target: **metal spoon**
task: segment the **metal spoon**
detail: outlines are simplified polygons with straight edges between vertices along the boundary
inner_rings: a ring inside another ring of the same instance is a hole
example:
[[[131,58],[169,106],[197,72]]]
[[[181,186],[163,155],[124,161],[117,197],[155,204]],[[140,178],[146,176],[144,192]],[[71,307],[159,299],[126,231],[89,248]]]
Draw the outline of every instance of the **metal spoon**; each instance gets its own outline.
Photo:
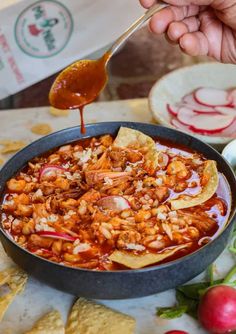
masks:
[[[53,84],[50,91],[49,98],[51,105],[60,109],[74,109],[81,108],[95,100],[106,84],[108,78],[106,69],[108,62],[112,56],[126,41],[130,36],[152,16],[159,11],[168,6],[168,5],[162,2],[159,2],[146,11],[146,13],[135,22],[118,38],[107,52],[98,60],[81,60],[74,63],[61,72]]]

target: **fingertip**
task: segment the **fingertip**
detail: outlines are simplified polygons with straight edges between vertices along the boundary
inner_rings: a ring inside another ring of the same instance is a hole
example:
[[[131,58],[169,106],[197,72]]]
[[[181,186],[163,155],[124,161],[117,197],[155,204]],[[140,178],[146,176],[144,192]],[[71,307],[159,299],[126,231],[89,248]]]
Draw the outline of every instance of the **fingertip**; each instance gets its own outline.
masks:
[[[209,46],[208,41],[206,37],[203,33],[199,31],[200,32],[188,33],[181,37],[179,41],[180,47],[188,54],[192,56],[203,56],[208,55],[209,50]]]
[[[140,0],[140,2],[143,7],[148,9],[149,8],[155,3],[155,0]]]
[[[169,25],[167,33],[169,39],[174,42],[178,41],[184,34],[188,33],[188,29],[186,25],[184,23],[180,22],[173,22]]]
[[[152,32],[160,34],[165,32],[167,30],[168,26],[173,19],[173,13],[167,8],[168,9],[164,9],[158,13],[153,16],[150,21],[150,28]]]
[[[150,30],[155,33],[160,34],[164,33],[166,29],[165,28],[165,20],[163,23],[162,16],[159,18],[160,15],[157,14],[151,18],[149,25]]]
[[[199,55],[199,43],[197,39],[191,34],[187,33],[180,38],[179,43],[180,46],[183,51],[191,56],[195,56]]]

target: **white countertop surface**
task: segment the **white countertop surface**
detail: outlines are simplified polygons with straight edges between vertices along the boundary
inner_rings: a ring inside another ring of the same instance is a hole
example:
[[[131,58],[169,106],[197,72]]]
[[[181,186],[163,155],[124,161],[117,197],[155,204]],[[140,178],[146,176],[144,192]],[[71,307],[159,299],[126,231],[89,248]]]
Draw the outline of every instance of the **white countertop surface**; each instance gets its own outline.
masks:
[[[53,308],[58,309],[62,314],[64,322],[75,297],[65,293],[60,292],[40,283],[34,279],[30,278],[25,290],[23,294],[18,296],[8,310],[3,320],[0,325],[0,334],[22,334],[31,327],[36,320]],[[172,306],[175,302],[175,295],[173,290],[143,298],[117,301],[100,301],[106,305],[135,317],[137,321],[137,327],[136,334],[163,334],[168,330],[175,329],[188,331],[191,334],[204,334],[206,332],[200,328],[196,321],[186,315],[178,319],[169,321],[158,318],[155,314],[156,307],[165,306]],[[30,132],[30,129],[34,123],[49,123],[55,131],[79,124],[79,117],[78,113],[74,111],[70,113],[68,117],[54,117],[50,115],[48,106],[43,108],[23,109],[4,111],[0,111],[0,139],[8,139],[23,140],[30,142],[41,137]],[[87,107],[85,111],[85,119],[86,123],[90,123],[106,121],[123,121],[152,122],[152,117],[146,99],[95,103]],[[234,258],[226,250],[219,258],[216,263],[216,278],[224,275],[232,266],[235,263],[236,257]],[[1,246],[0,251],[0,270],[8,266],[12,262],[5,254]],[[193,281],[201,280],[201,275]]]

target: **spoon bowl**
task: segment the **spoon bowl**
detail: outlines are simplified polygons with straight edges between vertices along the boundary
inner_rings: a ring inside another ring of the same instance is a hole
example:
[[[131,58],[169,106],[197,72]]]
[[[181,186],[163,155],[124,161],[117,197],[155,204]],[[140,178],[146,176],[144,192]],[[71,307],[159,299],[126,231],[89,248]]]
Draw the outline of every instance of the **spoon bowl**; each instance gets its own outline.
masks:
[[[108,79],[106,68],[107,63],[109,58],[109,54],[107,53],[97,60],[81,60],[76,62],[72,64],[60,73],[53,84],[50,91],[49,96],[50,104],[55,107],[59,109],[76,109],[80,108],[86,104],[88,104],[95,100],[106,84]]]
[[[146,11],[146,13],[135,22],[119,37],[108,51],[98,60],[81,60],[74,63],[61,72],[54,82],[50,91],[49,98],[50,104],[54,107],[60,109],[78,109],[78,107],[81,111],[84,106],[94,101],[105,86],[108,78],[106,70],[106,65],[111,57],[118,49],[140,26],[157,12],[168,6],[168,5],[162,2],[158,1],[159,2]]]

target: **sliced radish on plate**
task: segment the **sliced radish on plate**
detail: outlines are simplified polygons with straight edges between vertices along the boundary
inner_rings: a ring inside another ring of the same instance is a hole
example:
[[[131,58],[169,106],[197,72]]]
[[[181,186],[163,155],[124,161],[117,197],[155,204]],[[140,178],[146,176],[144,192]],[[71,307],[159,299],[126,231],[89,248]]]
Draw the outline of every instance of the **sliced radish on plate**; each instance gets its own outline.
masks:
[[[189,125],[188,126],[193,124],[193,117],[197,117],[196,113],[191,109],[190,108],[182,107],[181,109],[180,107],[177,117],[178,121],[185,125]]]
[[[171,122],[172,125],[176,128],[183,131],[189,131],[189,127],[180,122],[176,119],[172,119]]]
[[[236,138],[236,118],[235,118],[231,125],[225,129],[222,133],[222,136],[227,137],[229,137]]]
[[[190,127],[191,130],[202,134],[215,134],[220,132],[224,130],[230,126],[234,121],[234,117],[233,116],[219,115],[215,115],[210,118],[206,115],[200,115],[200,114],[192,118],[192,124]]]
[[[97,204],[98,206],[104,209],[106,209],[116,211],[120,211],[131,208],[129,203],[124,197],[120,196],[107,196],[102,198],[97,202]]]
[[[179,104],[172,105],[168,104],[167,105],[167,111],[173,116],[177,116],[179,107]]]
[[[231,89],[228,94],[229,94],[229,97],[228,97],[231,102],[232,100],[232,104],[235,108],[236,106],[236,89]]]
[[[219,89],[211,88],[200,88],[195,91],[194,96],[195,100],[199,103],[206,106],[229,106],[232,102],[232,100],[230,100],[230,97],[227,91]]]
[[[215,107],[215,110],[220,113],[226,115],[236,117],[236,109],[231,107]]]
[[[194,97],[192,92],[191,94],[185,95],[182,99],[183,102],[189,105],[193,105],[197,104],[196,99],[195,101]]]
[[[55,239],[59,239],[69,241],[75,241],[76,239],[76,238],[69,235],[65,233],[62,233],[50,231],[40,231],[38,232],[37,233],[37,234],[43,237],[46,237]]]
[[[183,97],[182,101],[183,101],[184,106],[194,110],[195,111],[201,113],[208,113],[215,112],[214,108],[213,107],[203,106],[203,105],[198,103],[195,99],[193,93],[192,93]]]

